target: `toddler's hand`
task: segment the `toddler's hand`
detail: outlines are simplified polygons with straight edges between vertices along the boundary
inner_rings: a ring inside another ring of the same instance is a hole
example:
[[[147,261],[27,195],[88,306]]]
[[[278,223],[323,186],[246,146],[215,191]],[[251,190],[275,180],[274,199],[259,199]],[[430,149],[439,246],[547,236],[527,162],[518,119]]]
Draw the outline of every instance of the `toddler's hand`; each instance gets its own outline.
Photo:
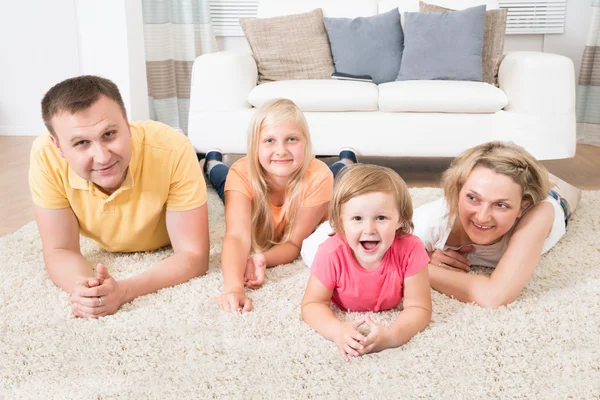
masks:
[[[246,286],[252,289],[256,289],[262,286],[264,282],[265,276],[266,266],[266,258],[264,253],[256,253],[248,258],[245,273],[245,286]]]
[[[387,348],[387,345],[385,344],[389,329],[388,327],[378,324],[372,321],[368,315],[365,318],[365,323],[369,326],[370,332],[362,343],[364,347],[360,352],[361,356],[362,355],[374,352],[378,352]]]
[[[365,323],[365,318],[361,317],[353,321],[346,321],[342,323],[334,341],[342,357],[348,362],[349,360],[348,355],[355,357],[359,356],[364,346],[362,344],[366,337],[358,332],[358,327]]]

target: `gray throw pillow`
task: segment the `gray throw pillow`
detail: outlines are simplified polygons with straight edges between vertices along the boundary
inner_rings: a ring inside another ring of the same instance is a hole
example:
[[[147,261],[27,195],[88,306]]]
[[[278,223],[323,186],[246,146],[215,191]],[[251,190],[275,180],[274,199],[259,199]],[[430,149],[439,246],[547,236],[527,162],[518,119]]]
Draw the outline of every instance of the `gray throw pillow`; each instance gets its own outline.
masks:
[[[404,52],[402,62],[398,76],[396,80],[400,81],[409,80],[429,80],[433,79],[446,80],[482,81],[482,54],[486,6],[482,5],[459,11],[449,12],[405,13],[404,42]]]
[[[403,35],[398,8],[385,13],[369,17],[359,17],[354,19],[344,18],[324,18],[325,25],[329,39],[336,72],[354,75],[370,75],[374,83],[378,84],[395,80],[402,60],[403,44]]]

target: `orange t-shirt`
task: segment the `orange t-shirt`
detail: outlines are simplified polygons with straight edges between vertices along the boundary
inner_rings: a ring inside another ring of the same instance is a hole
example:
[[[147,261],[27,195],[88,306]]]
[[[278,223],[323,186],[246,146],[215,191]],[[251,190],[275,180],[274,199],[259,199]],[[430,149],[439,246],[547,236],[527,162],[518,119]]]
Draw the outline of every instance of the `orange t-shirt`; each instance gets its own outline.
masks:
[[[303,184],[300,207],[313,207],[331,201],[333,190],[333,175],[328,166],[323,162],[314,158],[310,163],[302,183]],[[243,157],[232,165],[227,176],[225,187],[225,191],[233,190],[242,193],[252,200],[254,196],[252,190],[249,179],[249,167],[247,157]],[[277,237],[282,237],[286,219],[283,212],[284,206],[278,206],[269,203],[270,208],[273,216],[273,223]]]

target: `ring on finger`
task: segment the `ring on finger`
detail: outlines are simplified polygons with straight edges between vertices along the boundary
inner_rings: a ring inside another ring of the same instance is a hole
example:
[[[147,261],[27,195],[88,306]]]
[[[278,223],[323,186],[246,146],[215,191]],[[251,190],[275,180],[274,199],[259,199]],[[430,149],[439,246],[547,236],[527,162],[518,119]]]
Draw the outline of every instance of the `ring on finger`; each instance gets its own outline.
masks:
[[[101,307],[103,303],[102,297],[97,297],[98,301],[97,299],[97,307]]]
[[[446,266],[446,264],[442,262],[441,261],[438,265],[438,267],[442,267]]]

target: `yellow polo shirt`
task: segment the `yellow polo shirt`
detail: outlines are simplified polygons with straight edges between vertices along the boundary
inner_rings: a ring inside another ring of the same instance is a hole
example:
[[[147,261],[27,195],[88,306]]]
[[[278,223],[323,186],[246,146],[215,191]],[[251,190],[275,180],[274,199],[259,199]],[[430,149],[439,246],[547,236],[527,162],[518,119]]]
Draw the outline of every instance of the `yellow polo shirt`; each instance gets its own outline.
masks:
[[[206,204],[206,186],[193,148],[188,138],[181,133],[162,123],[154,121],[130,123],[131,130],[132,156],[126,178],[120,188],[109,196],[98,189],[96,185],[78,176],[61,156],[51,141],[49,133],[41,135],[33,143],[30,160],[29,182],[34,204],[51,210],[71,207],[78,220],[81,234],[94,240],[104,249],[114,252],[128,252],[153,250],[170,244],[166,223],[166,211],[187,211]]]

